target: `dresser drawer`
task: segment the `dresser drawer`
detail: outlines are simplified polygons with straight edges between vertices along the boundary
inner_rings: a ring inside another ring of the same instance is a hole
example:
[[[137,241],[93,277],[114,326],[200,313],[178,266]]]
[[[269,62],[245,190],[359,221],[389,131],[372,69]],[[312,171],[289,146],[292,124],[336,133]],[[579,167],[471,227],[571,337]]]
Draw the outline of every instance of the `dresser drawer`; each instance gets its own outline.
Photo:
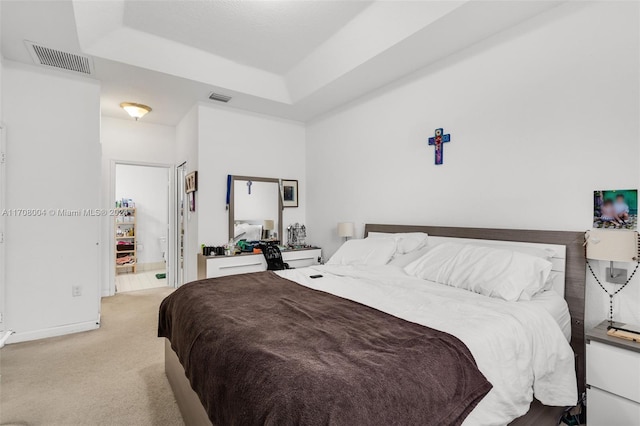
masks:
[[[212,278],[240,274],[264,271],[266,270],[266,262],[263,255],[248,255],[208,258],[206,266],[206,278]]]
[[[283,262],[288,263],[291,268],[301,268],[310,266],[318,264],[318,258],[321,257],[321,249],[314,249],[310,250],[304,250],[282,251]]]
[[[640,404],[593,387],[587,389],[587,412],[588,426],[628,426],[640,424]]]
[[[586,357],[587,367],[586,376],[587,384],[605,391],[628,399],[640,404],[640,353],[597,342],[592,340],[586,346]],[[636,423],[640,422],[640,417],[635,419]]]

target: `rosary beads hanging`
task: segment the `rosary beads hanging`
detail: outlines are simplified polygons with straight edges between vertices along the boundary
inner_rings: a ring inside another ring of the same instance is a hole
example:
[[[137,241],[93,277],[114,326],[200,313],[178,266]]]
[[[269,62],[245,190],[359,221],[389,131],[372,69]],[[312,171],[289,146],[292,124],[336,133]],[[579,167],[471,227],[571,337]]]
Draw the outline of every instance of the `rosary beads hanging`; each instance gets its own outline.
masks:
[[[588,260],[586,262],[589,269],[591,273],[602,290],[606,292],[609,297],[609,321],[611,325],[613,322],[613,297],[619,293],[623,289],[627,286],[640,266],[640,262],[637,263],[633,271],[625,283],[618,288],[615,292],[612,293],[608,291],[600,281],[594,272]]]

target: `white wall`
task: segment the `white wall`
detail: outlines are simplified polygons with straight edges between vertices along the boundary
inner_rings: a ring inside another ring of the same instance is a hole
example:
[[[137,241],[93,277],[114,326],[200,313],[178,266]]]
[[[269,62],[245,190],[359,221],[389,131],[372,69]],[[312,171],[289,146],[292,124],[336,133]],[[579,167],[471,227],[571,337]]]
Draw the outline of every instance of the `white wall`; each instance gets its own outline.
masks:
[[[176,143],[175,160],[176,166],[186,162],[186,167],[187,173],[198,170],[199,157],[198,146],[199,137],[198,128],[199,117],[198,112],[199,108],[196,104],[183,118],[176,128]],[[198,216],[199,209],[198,204],[200,200],[198,191],[196,201],[196,212],[190,212],[187,206],[185,209],[186,215],[184,253],[185,275],[185,283],[192,281],[197,279],[197,255],[200,250],[200,244],[198,238]],[[178,190],[183,189],[184,182],[178,183]],[[201,175],[198,178],[200,186],[201,179]]]
[[[570,2],[476,45],[437,64],[310,123],[307,129],[307,217],[310,240],[324,248],[326,256],[332,254],[340,243],[335,227],[339,221],[355,221],[361,229],[364,223],[386,223],[585,231],[591,227],[593,189],[637,188],[639,160],[639,33],[638,4],[625,2],[582,3]],[[619,318],[640,323],[640,280],[635,280],[625,292],[625,304],[618,312]],[[434,166],[434,150],[426,141],[439,126],[453,138],[444,148],[444,165]],[[588,280],[588,306],[591,323],[605,318],[592,308],[607,302]]]
[[[128,119],[120,119],[101,116],[101,135],[103,162],[109,164],[110,160],[119,160],[123,161],[162,164],[173,164],[175,160],[176,140],[176,128],[172,126],[167,126]]]
[[[0,242],[0,312],[5,312],[5,244]],[[0,209],[4,209],[4,189],[6,185],[6,180],[4,172],[4,165],[0,163]],[[3,126],[2,102],[3,96],[2,86],[3,82],[2,76],[3,72],[3,57],[0,51],[0,126]],[[5,226],[5,218],[0,215],[0,232],[4,234]],[[5,325],[4,318],[0,318],[0,331],[5,331]],[[4,151],[2,132],[0,132],[0,153]],[[2,7],[2,2],[0,2],[0,21],[1,23]],[[0,32],[0,47],[2,44],[1,30]]]
[[[4,59],[1,50],[0,52],[0,101],[2,98],[2,76],[3,70],[2,63]],[[2,123],[2,102],[0,102],[0,123]],[[0,21],[1,23],[2,11],[2,2],[0,2]],[[2,31],[0,31],[0,46],[2,46]]]
[[[100,207],[99,84],[95,81],[64,73],[13,63],[5,60],[3,64],[3,119],[7,126],[7,209],[45,209],[48,215],[36,217],[13,216],[7,218],[6,243],[7,260],[6,267],[6,328],[16,331],[9,342],[19,341],[95,328],[99,319],[99,219],[94,216],[53,216],[50,209],[96,209]],[[81,286],[82,296],[72,297],[72,286]]]
[[[199,176],[198,189],[200,222],[199,220],[198,244],[219,245],[228,242],[228,213],[226,209],[226,189],[227,175],[238,175],[299,180],[299,208],[286,208],[283,212],[283,228],[294,222],[304,223],[306,217],[305,128],[302,123],[232,109],[201,105],[199,109]]]
[[[177,143],[176,127],[147,123],[130,119],[120,119],[102,116],[100,133],[102,154],[101,173],[102,208],[107,209],[114,208],[114,162],[165,165],[174,165]],[[102,274],[101,279],[101,291],[103,296],[108,296],[114,294],[114,259],[112,243],[114,232],[113,217],[103,217],[101,224],[101,237],[103,241],[101,255]]]
[[[146,264],[164,262],[163,252],[167,250],[168,226],[168,187],[169,169],[159,167],[116,164],[115,200],[126,199],[131,199],[135,202],[136,212],[136,228],[137,260],[138,268]]]

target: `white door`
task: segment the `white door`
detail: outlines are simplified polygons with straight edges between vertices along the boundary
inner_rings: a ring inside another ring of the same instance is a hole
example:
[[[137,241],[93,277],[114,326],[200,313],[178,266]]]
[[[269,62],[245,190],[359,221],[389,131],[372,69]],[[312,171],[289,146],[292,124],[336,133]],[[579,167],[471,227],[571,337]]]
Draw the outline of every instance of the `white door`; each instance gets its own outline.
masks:
[[[176,287],[182,286],[185,282],[184,250],[186,246],[186,223],[185,216],[186,212],[185,208],[186,198],[184,189],[184,185],[186,173],[186,163],[183,163],[176,168],[176,239],[176,263],[175,261],[177,274],[176,279]]]
[[[5,330],[5,320],[4,316],[5,310],[5,245],[4,241],[5,221],[5,216],[3,212],[5,208],[5,194],[6,184],[5,163],[6,159],[5,152],[6,147],[4,126],[0,125],[0,332]]]

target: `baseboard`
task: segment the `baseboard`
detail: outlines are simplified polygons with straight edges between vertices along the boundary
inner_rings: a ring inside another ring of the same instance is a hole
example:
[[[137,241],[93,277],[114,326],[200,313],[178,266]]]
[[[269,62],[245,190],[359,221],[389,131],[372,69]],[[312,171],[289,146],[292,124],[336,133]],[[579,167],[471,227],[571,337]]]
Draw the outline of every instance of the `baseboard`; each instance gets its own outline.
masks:
[[[6,344],[10,344],[58,336],[97,329],[100,326],[99,321],[93,321],[78,323],[55,327],[44,329],[25,332],[16,332],[9,337]]]

